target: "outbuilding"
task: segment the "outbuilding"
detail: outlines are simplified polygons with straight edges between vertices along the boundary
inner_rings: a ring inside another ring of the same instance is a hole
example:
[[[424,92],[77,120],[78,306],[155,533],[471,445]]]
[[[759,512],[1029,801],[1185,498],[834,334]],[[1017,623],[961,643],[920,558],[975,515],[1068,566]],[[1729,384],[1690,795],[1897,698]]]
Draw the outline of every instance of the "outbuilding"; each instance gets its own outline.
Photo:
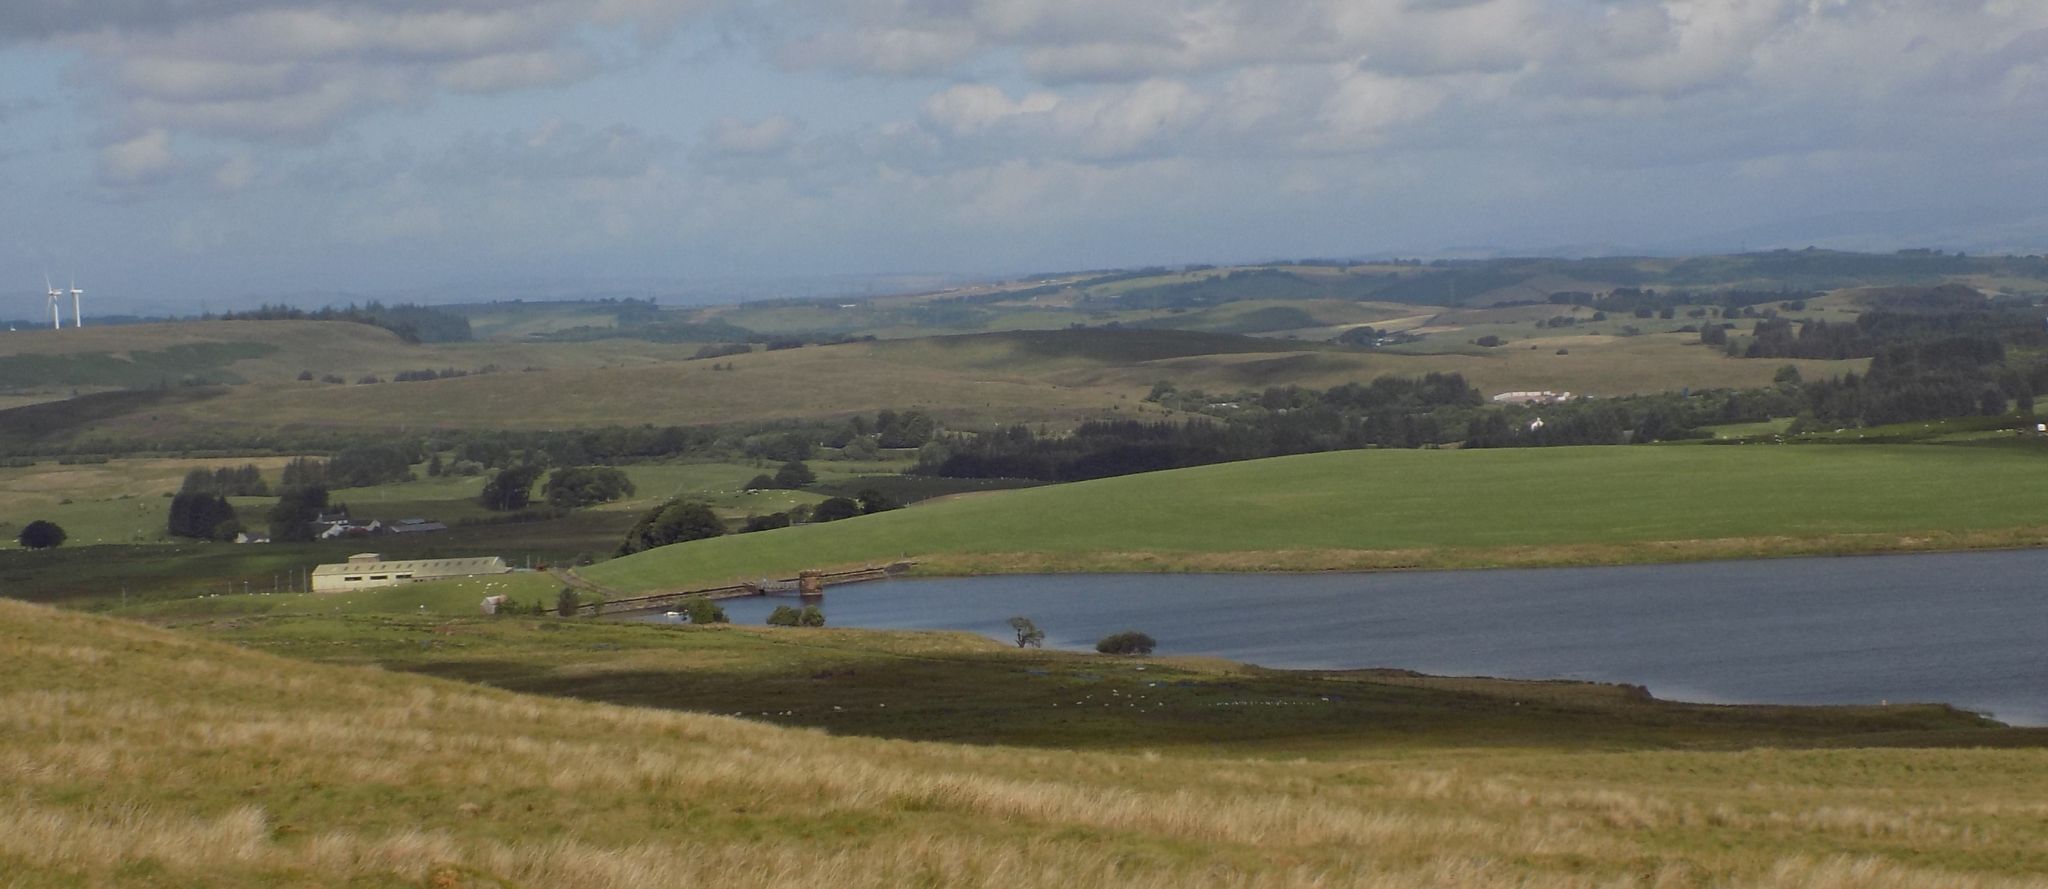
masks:
[[[388,561],[375,552],[352,555],[346,563],[320,565],[312,572],[312,588],[315,593],[339,592],[430,580],[509,573],[511,569],[501,557],[489,557]]]

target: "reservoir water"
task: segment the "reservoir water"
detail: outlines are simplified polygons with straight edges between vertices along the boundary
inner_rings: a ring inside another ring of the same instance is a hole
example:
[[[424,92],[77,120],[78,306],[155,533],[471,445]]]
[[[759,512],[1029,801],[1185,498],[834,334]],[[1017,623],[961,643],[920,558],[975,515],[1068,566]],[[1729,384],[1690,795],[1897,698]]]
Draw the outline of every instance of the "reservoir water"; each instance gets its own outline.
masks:
[[[1295,575],[1065,575],[891,580],[831,588],[823,607],[833,627],[962,629],[1008,639],[1007,617],[1028,615],[1047,633],[1047,647],[1086,649],[1107,633],[1136,628],[1157,638],[1161,655],[1206,654],[1279,668],[1399,667],[1433,674],[1576,679],[1644,684],[1661,698],[1724,703],[1812,703],[1945,702],[2017,724],[2048,725],[2048,551],[2026,551],[1791,559],[1594,568]],[[760,623],[784,597],[723,602],[735,623]]]

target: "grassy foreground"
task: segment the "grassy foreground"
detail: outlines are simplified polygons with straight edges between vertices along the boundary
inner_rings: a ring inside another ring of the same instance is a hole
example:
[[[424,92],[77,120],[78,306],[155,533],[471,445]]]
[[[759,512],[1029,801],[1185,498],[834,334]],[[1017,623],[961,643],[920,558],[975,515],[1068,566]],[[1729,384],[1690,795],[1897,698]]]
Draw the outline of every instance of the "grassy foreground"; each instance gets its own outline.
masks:
[[[1607,684],[1430,677],[1399,671],[1284,671],[1204,658],[1130,658],[1018,649],[974,634],[721,626],[705,628],[534,616],[492,618],[362,610],[318,613],[279,608],[261,614],[157,615],[158,619],[223,640],[303,659],[416,672],[520,691],[610,703],[726,714],[847,735],[1066,749],[1167,751],[1199,756],[1330,757],[1372,749],[1454,746],[1631,749],[1680,747],[1738,749],[1761,744],[1806,746],[1877,745],[2003,746],[2048,744],[2048,730],[2006,728],[1970,713],[1938,705],[1863,707],[1717,706],[1654,700],[1634,687]]]
[[[1177,570],[1311,570],[1615,563],[1815,553],[2032,545],[2048,542],[2048,476],[2039,472],[2041,450],[2030,446],[1740,446],[1528,449],[1491,451],[1350,451],[1244,462],[965,497],[857,519],[669,546],[581,570],[594,582],[624,590],[672,589],[819,567],[912,558],[933,572]]]
[[[2048,864],[2048,753],[2041,750],[1810,750],[1559,752],[1525,749],[1392,749],[1321,761],[1220,760],[1161,753],[1072,753],[845,738],[728,718],[531,697],[399,673],[305,663],[108,619],[0,601],[0,882],[8,886],[822,886],[843,887],[1514,886],[2033,887]]]

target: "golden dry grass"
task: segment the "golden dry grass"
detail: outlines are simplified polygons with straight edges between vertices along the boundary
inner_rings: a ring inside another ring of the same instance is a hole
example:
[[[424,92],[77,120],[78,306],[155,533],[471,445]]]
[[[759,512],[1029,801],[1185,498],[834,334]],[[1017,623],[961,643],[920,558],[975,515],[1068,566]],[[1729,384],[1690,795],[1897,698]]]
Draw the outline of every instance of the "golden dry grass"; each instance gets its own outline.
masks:
[[[1534,887],[2039,887],[2048,854],[2048,751],[2015,750],[1584,753],[1408,749],[1309,763],[1070,753],[836,738],[726,718],[540,699],[367,669],[309,665],[104,619],[0,601],[0,816],[0,886],[96,886],[943,886]]]

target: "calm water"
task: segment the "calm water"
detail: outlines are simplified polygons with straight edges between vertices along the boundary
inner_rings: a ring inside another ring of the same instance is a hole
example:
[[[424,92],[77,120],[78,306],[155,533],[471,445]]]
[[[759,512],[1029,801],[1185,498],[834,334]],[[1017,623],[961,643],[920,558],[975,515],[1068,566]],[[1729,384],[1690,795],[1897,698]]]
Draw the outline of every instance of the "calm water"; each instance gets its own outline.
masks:
[[[2048,724],[2048,551],[1801,559],[1599,568],[1320,575],[1086,575],[897,580],[832,588],[823,603],[832,626],[965,629],[1008,640],[1007,617],[1029,615],[1047,634],[1048,647],[1087,648],[1109,632],[1137,628],[1157,638],[1160,653],[1213,655],[1275,667],[1400,667],[1438,674],[1640,682],[1660,697],[1707,702],[1853,703],[1943,701],[2019,724]],[[724,602],[734,622],[760,623],[784,597]]]

